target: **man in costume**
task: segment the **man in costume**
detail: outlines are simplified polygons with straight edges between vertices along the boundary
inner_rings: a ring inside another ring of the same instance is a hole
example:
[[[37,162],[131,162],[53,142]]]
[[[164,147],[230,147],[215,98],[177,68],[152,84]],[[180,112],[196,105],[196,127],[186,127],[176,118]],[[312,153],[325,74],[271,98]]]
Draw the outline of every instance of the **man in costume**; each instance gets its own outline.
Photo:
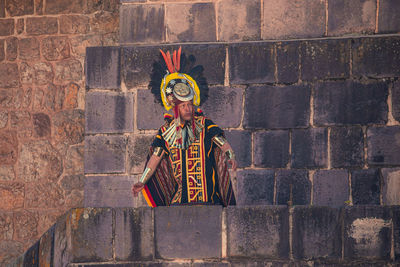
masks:
[[[141,191],[150,206],[188,205],[211,204],[227,206],[236,204],[235,198],[227,167],[227,162],[232,165],[232,169],[236,170],[237,164],[233,150],[225,138],[223,130],[203,115],[200,109],[195,112],[194,106],[199,106],[208,98],[208,87],[205,79],[202,75],[203,71],[203,66],[194,66],[195,59],[192,55],[187,59],[180,49],[171,55],[160,50],[162,57],[160,61],[154,63],[150,86],[152,92],[158,101],[162,103],[166,110],[173,110],[173,116],[168,114],[164,116],[166,122],[159,130],[152,144],[146,166],[139,182],[131,186],[134,197]]]

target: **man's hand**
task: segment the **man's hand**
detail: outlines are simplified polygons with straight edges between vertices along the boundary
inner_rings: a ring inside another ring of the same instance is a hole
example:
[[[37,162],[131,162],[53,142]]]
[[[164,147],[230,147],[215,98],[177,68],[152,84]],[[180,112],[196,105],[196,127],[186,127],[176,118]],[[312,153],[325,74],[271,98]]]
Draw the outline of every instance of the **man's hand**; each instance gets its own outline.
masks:
[[[236,171],[237,167],[237,161],[234,159],[229,159],[228,162],[230,164],[233,171]]]
[[[137,197],[139,192],[141,192],[142,189],[143,191],[144,185],[144,184],[140,182],[137,183],[132,186],[132,192],[134,197]]]

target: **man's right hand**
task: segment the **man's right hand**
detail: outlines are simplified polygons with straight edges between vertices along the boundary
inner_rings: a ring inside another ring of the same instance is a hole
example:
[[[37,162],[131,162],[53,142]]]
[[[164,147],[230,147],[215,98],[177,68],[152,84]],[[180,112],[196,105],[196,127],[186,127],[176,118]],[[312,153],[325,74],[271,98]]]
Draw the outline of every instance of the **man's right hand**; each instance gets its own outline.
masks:
[[[144,186],[144,184],[140,182],[137,183],[132,186],[132,192],[134,197],[137,197],[139,192],[141,192],[143,190]]]

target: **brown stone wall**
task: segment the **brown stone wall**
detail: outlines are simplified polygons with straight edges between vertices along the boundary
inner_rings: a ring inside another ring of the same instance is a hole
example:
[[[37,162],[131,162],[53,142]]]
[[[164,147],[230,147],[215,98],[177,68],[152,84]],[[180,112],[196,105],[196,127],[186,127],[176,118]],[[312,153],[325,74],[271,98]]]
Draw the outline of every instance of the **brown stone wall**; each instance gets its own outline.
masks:
[[[25,249],[29,247],[55,222],[57,217],[72,207],[83,206],[83,157],[85,80],[84,75],[84,59],[87,46],[119,45],[119,0],[72,0],[68,1],[50,0],[1,0],[0,5],[0,267],[11,258],[21,254]]]

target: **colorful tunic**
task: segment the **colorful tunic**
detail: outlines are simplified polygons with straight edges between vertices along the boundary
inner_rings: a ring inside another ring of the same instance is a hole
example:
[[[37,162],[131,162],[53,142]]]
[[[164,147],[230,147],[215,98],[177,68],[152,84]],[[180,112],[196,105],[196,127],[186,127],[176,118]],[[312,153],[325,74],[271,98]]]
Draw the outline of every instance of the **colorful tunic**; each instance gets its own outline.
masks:
[[[161,127],[152,145],[151,151],[156,147],[161,147],[166,152],[160,162],[154,174],[146,184],[143,193],[148,204],[153,207],[186,204],[217,204],[225,206],[230,205],[235,205],[235,198],[228,172],[225,157],[221,150],[211,139],[215,136],[223,135],[223,131],[210,120],[202,116],[195,116],[196,130],[201,129],[195,134],[196,138],[191,141],[187,149],[178,148],[167,138],[165,133],[174,125],[174,121],[168,123]],[[192,127],[185,125],[189,131],[192,132]]]

